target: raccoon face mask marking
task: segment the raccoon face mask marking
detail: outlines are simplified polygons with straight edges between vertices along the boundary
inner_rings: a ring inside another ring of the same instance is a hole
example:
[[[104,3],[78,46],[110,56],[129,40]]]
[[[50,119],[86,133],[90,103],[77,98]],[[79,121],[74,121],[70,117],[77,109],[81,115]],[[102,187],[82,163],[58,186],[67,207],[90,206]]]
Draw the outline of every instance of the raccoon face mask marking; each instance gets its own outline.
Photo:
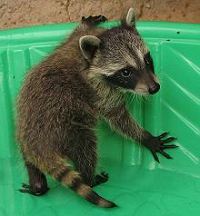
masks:
[[[104,75],[105,79],[111,84],[115,86],[117,86],[130,91],[134,91],[135,93],[144,94],[154,94],[159,91],[160,87],[159,83],[154,74],[154,68],[153,61],[151,57],[150,52],[148,52],[144,57],[145,67],[140,69],[135,68],[132,66],[128,66],[123,68],[108,76]]]

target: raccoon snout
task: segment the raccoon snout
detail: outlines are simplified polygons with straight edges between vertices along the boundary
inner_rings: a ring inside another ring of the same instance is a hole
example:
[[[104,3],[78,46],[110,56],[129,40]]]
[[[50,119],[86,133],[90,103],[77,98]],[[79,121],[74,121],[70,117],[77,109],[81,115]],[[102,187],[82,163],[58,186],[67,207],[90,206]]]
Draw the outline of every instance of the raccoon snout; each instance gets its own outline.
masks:
[[[160,88],[160,85],[157,83],[155,82],[150,85],[148,90],[150,94],[154,94],[158,92]]]

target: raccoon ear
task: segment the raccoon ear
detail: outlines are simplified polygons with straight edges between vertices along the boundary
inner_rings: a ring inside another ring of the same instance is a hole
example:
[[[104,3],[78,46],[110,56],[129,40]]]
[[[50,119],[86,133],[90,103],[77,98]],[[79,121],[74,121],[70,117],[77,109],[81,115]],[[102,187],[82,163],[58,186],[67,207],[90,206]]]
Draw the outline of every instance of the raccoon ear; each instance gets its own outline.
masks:
[[[79,41],[79,45],[83,56],[84,56],[85,59],[90,60],[93,56],[95,52],[98,48],[100,44],[101,40],[95,36],[91,35],[86,35],[81,37],[80,37]]]
[[[125,24],[129,26],[135,26],[135,12],[133,8],[130,8],[128,11],[127,16],[126,14]]]

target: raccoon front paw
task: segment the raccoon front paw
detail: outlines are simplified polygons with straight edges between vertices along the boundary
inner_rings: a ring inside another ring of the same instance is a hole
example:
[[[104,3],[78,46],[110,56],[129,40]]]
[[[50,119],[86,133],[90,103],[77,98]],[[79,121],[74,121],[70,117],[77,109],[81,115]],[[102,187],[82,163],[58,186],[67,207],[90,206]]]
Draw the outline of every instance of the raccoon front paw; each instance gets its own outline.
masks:
[[[100,184],[104,183],[108,181],[109,177],[108,173],[104,172],[100,172],[102,173],[96,175],[95,178],[94,182],[92,186],[96,186]]]
[[[94,25],[95,23],[95,25],[100,23],[103,22],[107,21],[107,18],[106,17],[102,15],[97,15],[99,16],[91,16],[85,17],[83,16],[81,21],[84,23],[90,24]]]
[[[147,138],[143,141],[143,143],[151,152],[154,158],[158,163],[159,161],[158,157],[156,153],[160,153],[161,154],[168,159],[172,159],[172,157],[163,150],[167,149],[171,149],[179,147],[178,146],[173,144],[168,145],[164,145],[177,139],[174,137],[170,137],[166,138],[166,136],[169,134],[166,132],[156,137],[152,136],[152,135]]]
[[[40,196],[46,194],[49,189],[48,187],[38,188],[34,188],[27,184],[23,183],[22,186],[22,188],[18,190],[23,193],[28,193],[35,196]]]

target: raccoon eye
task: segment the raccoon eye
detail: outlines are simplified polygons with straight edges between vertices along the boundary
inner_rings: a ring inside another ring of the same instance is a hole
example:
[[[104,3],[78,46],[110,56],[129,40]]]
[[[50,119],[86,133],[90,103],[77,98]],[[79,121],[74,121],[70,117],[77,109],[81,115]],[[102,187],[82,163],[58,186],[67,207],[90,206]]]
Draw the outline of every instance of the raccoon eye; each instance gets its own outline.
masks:
[[[130,76],[132,72],[131,71],[127,69],[123,69],[121,72],[121,75],[124,77],[129,77]]]

